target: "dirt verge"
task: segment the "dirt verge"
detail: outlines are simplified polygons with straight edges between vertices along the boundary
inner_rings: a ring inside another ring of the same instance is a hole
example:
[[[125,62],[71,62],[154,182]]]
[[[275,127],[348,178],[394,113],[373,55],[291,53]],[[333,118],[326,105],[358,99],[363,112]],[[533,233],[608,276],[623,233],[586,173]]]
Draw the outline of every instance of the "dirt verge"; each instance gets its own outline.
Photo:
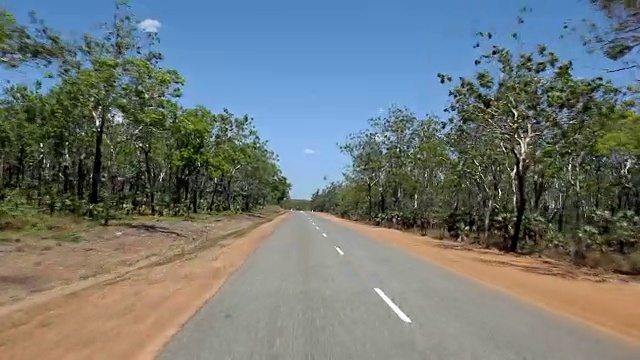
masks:
[[[17,307],[0,315],[0,359],[153,359],[163,345],[218,289],[229,275],[237,269],[243,262],[288,214],[285,214],[244,234],[236,233],[237,237],[225,240],[199,251],[195,251],[174,261],[154,266],[144,266],[112,279],[95,284],[81,290],[58,296],[51,296],[45,301]]]
[[[230,216],[211,216],[191,221],[183,221],[179,219],[153,221],[150,217],[108,227],[98,226],[94,223],[83,221],[73,222],[66,218],[44,218],[50,222],[51,230],[2,232],[4,241],[0,241],[0,305],[20,303],[34,296],[42,299],[41,292],[49,292],[58,293],[77,289],[111,277],[120,275],[140,266],[145,266],[195,250],[224,235],[245,228],[277,213],[275,209],[264,209],[258,217],[245,214]]]
[[[640,284],[632,278],[610,274],[598,274],[566,264],[548,259],[506,254],[495,251],[477,249],[410,234],[395,230],[365,225],[342,219],[326,214],[317,214],[365,234],[374,239],[400,248],[438,265],[475,279],[489,285],[506,291],[548,309],[594,325],[601,329],[620,336],[634,342],[640,341]]]

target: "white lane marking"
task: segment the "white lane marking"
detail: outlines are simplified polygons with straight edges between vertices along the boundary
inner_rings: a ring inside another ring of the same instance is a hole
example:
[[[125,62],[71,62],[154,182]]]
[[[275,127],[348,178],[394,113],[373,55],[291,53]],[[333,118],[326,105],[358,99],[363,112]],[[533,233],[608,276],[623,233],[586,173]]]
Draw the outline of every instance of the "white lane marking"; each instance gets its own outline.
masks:
[[[328,236],[324,233],[322,233],[323,237],[327,237]]]
[[[334,246],[335,250],[341,255],[344,255],[344,252],[338,247]]]
[[[314,227],[318,230],[320,230],[318,226],[316,226]]]
[[[410,318],[389,298],[386,295],[382,290],[378,288],[374,288],[374,290],[385,302],[396,314],[398,317],[406,323],[410,323],[412,322]]]

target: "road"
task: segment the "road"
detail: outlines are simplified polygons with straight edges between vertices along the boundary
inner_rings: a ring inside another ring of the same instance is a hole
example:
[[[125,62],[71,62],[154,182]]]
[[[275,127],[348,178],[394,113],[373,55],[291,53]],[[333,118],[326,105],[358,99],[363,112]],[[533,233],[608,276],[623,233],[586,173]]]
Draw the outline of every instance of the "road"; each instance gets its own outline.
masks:
[[[216,359],[224,360],[277,359],[306,360],[332,359],[403,360],[415,359],[446,360],[482,359],[491,360],[522,359],[597,360],[640,359],[640,348],[532,306],[466,278],[447,271],[395,248],[372,240],[359,233],[309,212],[294,212],[256,251],[219,291],[168,343],[157,359]]]

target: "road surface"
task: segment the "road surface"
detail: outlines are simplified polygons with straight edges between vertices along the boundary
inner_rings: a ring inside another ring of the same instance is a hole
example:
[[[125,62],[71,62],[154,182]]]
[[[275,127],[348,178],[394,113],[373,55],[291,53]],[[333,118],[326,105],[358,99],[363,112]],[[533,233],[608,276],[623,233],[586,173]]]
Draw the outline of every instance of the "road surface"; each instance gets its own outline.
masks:
[[[331,359],[404,360],[414,359],[447,360],[482,359],[491,360],[522,359],[595,360],[640,359],[640,349],[585,326],[543,311],[471,280],[442,269],[393,247],[372,240],[359,233],[309,212],[293,212],[263,244],[166,346],[158,359],[198,359],[231,360],[274,359],[309,360]]]

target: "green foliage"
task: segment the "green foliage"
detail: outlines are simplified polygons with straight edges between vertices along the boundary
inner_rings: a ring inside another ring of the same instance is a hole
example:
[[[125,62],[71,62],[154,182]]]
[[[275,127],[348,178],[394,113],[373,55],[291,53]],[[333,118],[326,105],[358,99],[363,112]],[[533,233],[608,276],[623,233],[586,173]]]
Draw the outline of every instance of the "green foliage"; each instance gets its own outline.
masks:
[[[65,54],[65,47],[60,37],[49,29],[43,22],[35,17],[35,13],[31,13],[32,26],[18,23],[12,13],[4,9],[0,9],[0,65],[6,68],[16,68],[28,62],[38,62],[46,64],[50,64],[55,60],[61,60]]]
[[[640,155],[640,116],[636,113],[632,111],[622,111],[606,125],[605,131],[598,143],[598,150],[605,155],[611,155],[615,153],[638,156]]]
[[[104,36],[85,35],[81,41],[56,37],[42,22],[37,22],[35,31],[16,23],[6,10],[0,19],[0,37],[5,65],[13,66],[42,59],[56,60],[58,64],[54,85],[45,92],[38,81],[33,86],[9,85],[0,101],[0,206],[37,208],[50,214],[69,213],[99,219],[105,223],[127,214],[186,215],[202,212],[230,212],[247,211],[274,203],[281,203],[288,198],[291,186],[281,172],[277,157],[260,137],[248,116],[238,117],[226,110],[218,115],[202,106],[183,108],[178,104],[184,80],[178,71],[162,67],[163,54],[157,51],[157,34],[141,33],[126,1],[117,1],[113,21],[104,24]]]
[[[483,41],[488,41],[486,51],[473,62],[478,68],[474,75],[454,82],[455,76],[438,73],[441,84],[452,84],[447,112],[451,116],[445,121],[431,116],[421,119],[405,108],[391,107],[385,115],[370,120],[368,128],[349,136],[340,148],[352,161],[343,179],[316,191],[311,198],[311,209],[333,213],[343,217],[401,229],[419,228],[423,234],[435,230],[460,240],[475,241],[513,251],[540,251],[550,248],[562,250],[578,259],[593,251],[626,255],[638,251],[636,225],[640,210],[640,129],[636,105],[637,89],[616,87],[601,78],[578,78],[573,75],[572,63],[561,59],[542,44],[529,51],[515,52],[509,48],[492,42],[493,34],[480,33],[481,38],[476,47],[484,47]]]
[[[612,22],[611,27],[602,29],[591,23],[591,32],[590,36],[586,37],[588,43],[592,43],[597,45],[601,48],[604,55],[610,59],[615,60],[620,60],[629,56],[640,44],[638,37],[638,31],[640,23],[640,9],[638,1],[628,0],[590,0],[591,4],[609,18]]]
[[[306,211],[310,210],[310,200],[306,199],[288,199],[283,203],[282,207],[285,209],[290,209]]]

